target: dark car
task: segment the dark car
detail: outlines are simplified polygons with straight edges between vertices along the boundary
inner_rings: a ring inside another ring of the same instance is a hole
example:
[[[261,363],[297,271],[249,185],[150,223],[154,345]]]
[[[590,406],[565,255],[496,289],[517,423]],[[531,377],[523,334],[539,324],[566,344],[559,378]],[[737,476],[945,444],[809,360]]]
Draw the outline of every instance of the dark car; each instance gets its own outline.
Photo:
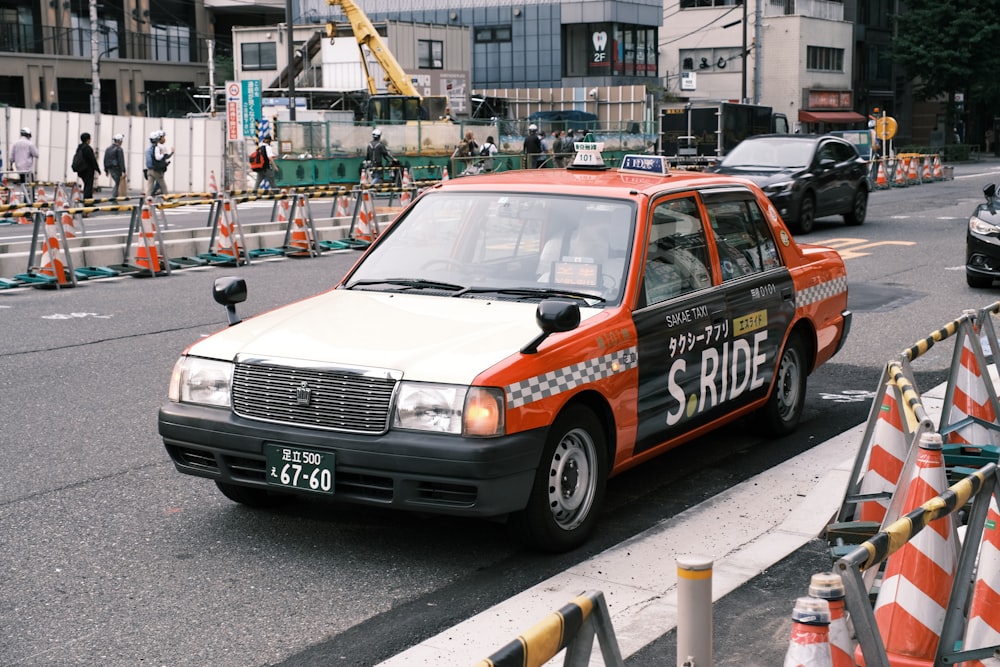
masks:
[[[974,288],[989,288],[995,279],[1000,279],[1000,216],[997,209],[997,184],[991,184],[984,187],[985,202],[980,204],[970,218],[967,231],[966,274],[967,284]]]
[[[807,233],[813,229],[816,218],[841,214],[848,225],[862,225],[866,217],[869,187],[867,166],[852,143],[830,135],[800,135],[784,134],[752,136],[742,141],[711,171],[746,178],[760,186],[773,203],[786,223],[796,232]]]

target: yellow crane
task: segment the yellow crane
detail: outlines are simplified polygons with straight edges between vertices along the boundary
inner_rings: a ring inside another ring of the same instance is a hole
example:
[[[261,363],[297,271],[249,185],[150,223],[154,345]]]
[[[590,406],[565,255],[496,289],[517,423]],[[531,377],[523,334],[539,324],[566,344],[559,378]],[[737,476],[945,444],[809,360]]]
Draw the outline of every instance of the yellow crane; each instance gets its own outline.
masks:
[[[421,120],[435,120],[446,116],[448,105],[447,96],[422,96],[386,45],[371,22],[359,6],[351,0],[327,0],[329,5],[340,7],[350,24],[361,55],[361,63],[365,74],[369,97],[365,119],[380,122],[403,122]],[[385,71],[385,81],[388,93],[379,93],[374,77],[370,73],[365,52],[365,47]],[[332,39],[336,36],[337,30],[335,23],[326,23],[327,36]]]

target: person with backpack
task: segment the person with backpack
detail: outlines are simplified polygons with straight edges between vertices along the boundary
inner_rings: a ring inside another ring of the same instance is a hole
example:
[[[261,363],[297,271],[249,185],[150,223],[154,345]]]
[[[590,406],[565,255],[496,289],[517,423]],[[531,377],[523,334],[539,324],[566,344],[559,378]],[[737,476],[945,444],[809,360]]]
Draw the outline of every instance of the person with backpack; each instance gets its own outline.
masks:
[[[384,175],[385,168],[396,166],[399,164],[397,159],[392,155],[387,146],[381,139],[382,133],[380,129],[376,128],[372,130],[372,139],[367,147],[366,154],[366,162],[372,173],[371,184],[374,185],[385,180]]]
[[[93,199],[93,191],[95,175],[101,173],[98,161],[91,145],[91,134],[85,131],[80,137],[81,141],[77,149],[71,164],[72,169],[83,182],[83,197],[84,201]]]
[[[127,194],[127,182],[125,178],[126,171],[125,164],[125,155],[122,146],[124,138],[124,134],[115,134],[113,137],[113,143],[109,145],[104,154],[104,166],[105,172],[112,178],[112,196],[117,197],[125,197]]]
[[[173,152],[168,152],[164,147],[166,134],[161,130],[155,130],[150,135],[150,145],[146,150],[145,155],[146,175],[147,173],[145,193],[146,197],[151,197],[154,193],[167,194],[167,189],[164,176],[169,164],[169,159],[173,156]]]
[[[483,158],[483,168],[487,171],[492,171],[494,167],[494,160],[493,156],[497,153],[499,149],[496,145],[492,136],[488,136],[486,140],[480,149],[479,157]]]
[[[251,154],[250,163],[251,169],[256,173],[256,178],[253,190],[257,192],[266,181],[267,189],[275,187],[275,181],[276,169],[275,160],[277,156],[276,152],[272,145],[272,137],[269,135],[264,135],[262,142],[255,151]]]

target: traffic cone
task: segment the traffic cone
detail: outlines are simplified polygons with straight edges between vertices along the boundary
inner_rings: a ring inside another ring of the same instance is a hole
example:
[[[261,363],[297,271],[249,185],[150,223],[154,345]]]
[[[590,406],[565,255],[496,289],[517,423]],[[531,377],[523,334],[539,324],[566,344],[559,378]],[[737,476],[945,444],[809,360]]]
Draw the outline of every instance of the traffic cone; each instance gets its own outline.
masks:
[[[929,182],[933,180],[932,172],[931,161],[929,156],[925,156],[923,162],[921,178],[921,182]]]
[[[240,251],[238,243],[235,237],[235,225],[232,219],[230,198],[223,201],[223,212],[224,214],[219,222],[217,240],[215,254],[226,256],[232,257],[238,263]]]
[[[884,167],[884,163],[881,159],[878,164],[876,175],[876,188],[881,189],[888,189],[889,187]]]
[[[905,162],[904,159],[897,158],[894,164],[894,172],[893,187],[907,187]]]
[[[55,278],[59,285],[64,285],[67,281],[66,273],[54,214],[51,210],[46,212],[45,229],[46,237],[43,243],[41,252],[39,273]]]
[[[63,210],[61,213],[61,219],[65,235],[67,239],[72,238],[76,238],[76,230],[75,217],[67,211]]]
[[[335,217],[341,218],[350,217],[350,196],[344,190],[336,199]]]
[[[1000,645],[1000,515],[995,497],[991,497],[978,560],[977,577],[974,585],[963,646],[964,651]],[[1000,664],[1000,660],[989,658],[982,660],[974,660],[963,663],[969,667],[995,667]]]
[[[811,597],[801,597],[796,600],[792,614],[793,623],[789,645],[784,662],[784,667],[832,667],[831,649],[829,639],[829,630],[831,615],[829,604],[827,600]]]
[[[933,159],[933,177],[938,180],[943,180],[943,172],[942,167],[939,156],[935,155]]]
[[[359,199],[357,215],[355,239],[363,241],[371,242],[375,240],[374,213],[374,209],[370,197],[369,192],[366,188],[359,193]]]
[[[362,168],[359,181],[359,185],[363,188],[367,187],[368,184],[367,179],[367,170],[364,168]]]
[[[43,186],[40,185],[36,187],[34,202],[38,203],[43,202],[48,202],[48,195],[45,190]]]
[[[951,405],[947,412],[949,424],[954,425],[973,418],[989,424],[997,424],[997,416],[990,390],[986,383],[991,380],[983,374],[979,361],[982,355],[972,348],[974,331],[965,330],[962,336],[962,346],[958,360],[957,369],[953,367],[950,381],[951,395]],[[996,430],[974,421],[947,433],[947,443],[979,447],[986,445],[1000,445],[1000,435]],[[945,430],[944,421],[941,429]]]
[[[908,167],[907,165],[908,172],[907,179],[909,184],[919,184],[919,176],[916,165],[917,159],[916,157],[909,157],[907,159]]]
[[[217,196],[219,191],[214,172],[214,170],[210,170],[209,187],[208,186],[209,192],[213,197]]]
[[[811,597],[823,599],[828,602],[830,613],[829,640],[833,667],[855,667],[853,656],[856,647],[848,627],[845,609],[845,603],[846,591],[841,576],[835,573],[822,573],[812,575],[808,593]]]
[[[291,202],[287,190],[283,189],[280,194],[281,196],[277,201],[277,210],[275,222],[286,223],[290,220],[290,210]]]
[[[448,171],[447,166],[444,166],[442,172],[442,176],[441,181],[444,182],[448,181],[450,177]]]
[[[151,216],[151,200],[147,200],[141,210],[141,231],[137,239],[133,265],[154,273],[160,271],[160,261],[156,241],[156,228]]]
[[[951,514],[931,522],[914,535],[888,558],[874,609],[874,615],[890,664],[894,667],[930,667],[934,662],[958,560],[958,544]],[[905,494],[902,513],[908,514],[947,489],[941,438],[938,434],[929,432],[922,435],[918,444],[919,449],[912,475],[897,487]],[[865,667],[860,648],[854,653],[858,664]]]
[[[408,206],[411,200],[411,195],[410,191],[412,184],[408,169],[403,170],[401,186],[402,186],[402,192],[400,198],[400,203],[402,207]]]
[[[886,383],[886,387],[872,433],[868,457],[868,468],[863,477],[859,491],[863,495],[895,491],[909,448],[909,438],[903,424],[903,418],[893,383]],[[882,523],[887,511],[889,499],[882,500],[870,500],[860,503],[857,513],[857,520]]]
[[[313,244],[310,231],[306,225],[302,215],[303,210],[305,207],[305,199],[303,195],[297,195],[295,214],[290,244],[293,250],[288,254],[292,256],[312,256]]]

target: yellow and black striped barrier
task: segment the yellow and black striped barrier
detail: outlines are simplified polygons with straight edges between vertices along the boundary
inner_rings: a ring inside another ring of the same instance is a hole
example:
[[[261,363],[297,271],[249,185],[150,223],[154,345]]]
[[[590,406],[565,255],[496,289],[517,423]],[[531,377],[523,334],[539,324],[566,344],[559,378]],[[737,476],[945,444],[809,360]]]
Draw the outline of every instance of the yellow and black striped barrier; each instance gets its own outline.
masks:
[[[963,315],[935,331],[927,337],[917,342],[909,348],[904,350],[902,354],[907,361],[912,361],[929,351],[933,347],[935,343],[941,342],[951,336],[955,335],[963,322],[971,321],[972,317],[968,314]]]
[[[597,635],[605,664],[610,667],[623,667],[624,665],[614,634],[605,600],[602,591],[583,593],[561,608],[547,616],[526,632],[487,658],[477,663],[476,667],[539,667],[557,655],[563,648],[567,650],[564,666],[569,667],[583,667],[588,664],[595,634]]]

